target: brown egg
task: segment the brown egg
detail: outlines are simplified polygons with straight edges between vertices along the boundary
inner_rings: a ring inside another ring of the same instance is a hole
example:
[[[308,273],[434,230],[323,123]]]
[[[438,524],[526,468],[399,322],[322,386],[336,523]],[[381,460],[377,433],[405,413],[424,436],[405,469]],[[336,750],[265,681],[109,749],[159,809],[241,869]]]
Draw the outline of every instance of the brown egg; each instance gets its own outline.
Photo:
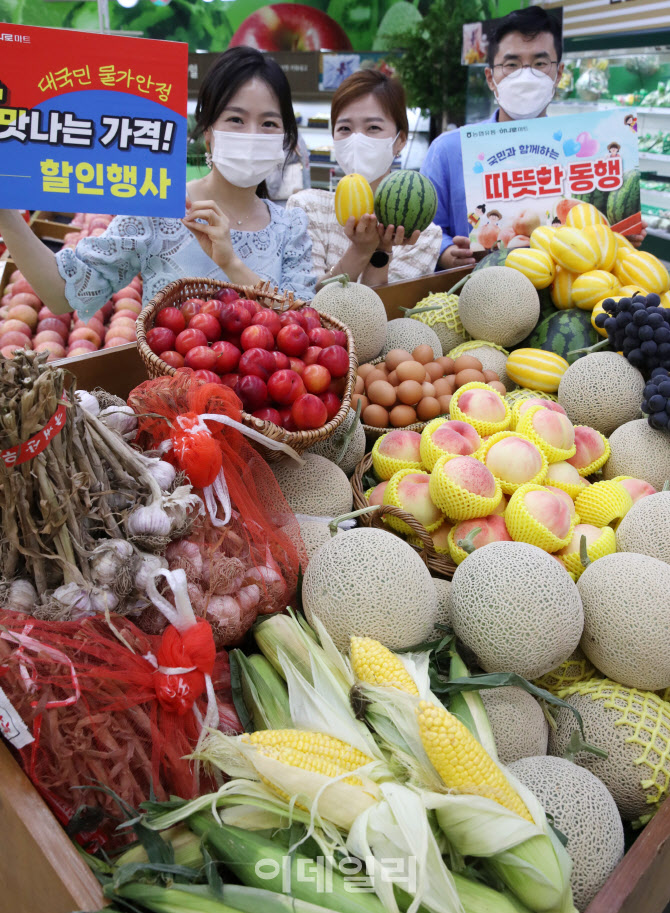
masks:
[[[429,382],[424,382],[422,385],[422,397],[435,397],[436,393],[435,388],[433,384]]]
[[[397,372],[395,370],[390,372],[387,376],[387,381],[393,385],[393,386],[397,386],[400,381],[397,376]]]
[[[436,398],[438,398],[438,402],[440,406],[440,414],[448,414],[449,410],[450,404],[452,397],[451,395],[441,395]]]
[[[444,376],[444,371],[441,365],[436,361],[428,362],[425,366],[424,365],[427,377],[431,382],[435,380]]]
[[[503,396],[505,396],[508,391],[502,382],[498,381],[492,381],[489,385]]]
[[[417,418],[415,410],[411,406],[405,405],[398,405],[393,408],[389,416],[390,422],[394,427],[403,427],[415,423]]]
[[[396,389],[386,381],[382,380],[378,380],[369,385],[367,392],[370,400],[373,404],[381,405],[388,408],[394,405],[396,401]]]
[[[351,406],[355,411],[359,400],[361,401],[361,414],[367,407],[370,403],[369,399],[365,396],[361,394],[354,393],[351,398]]]
[[[492,381],[500,381],[499,375],[495,371],[489,370],[485,370],[481,373],[483,373],[486,383],[490,383]]]
[[[364,379],[359,374],[356,378],[354,392],[362,395],[365,389]]]
[[[457,374],[466,369],[473,369],[480,372],[482,371],[482,365],[480,361],[472,356],[466,355],[460,355],[454,362],[454,373]]]
[[[475,382],[484,382],[484,376],[482,372],[478,370],[470,368],[464,368],[456,376],[456,389],[468,383]]]
[[[365,385],[366,391],[369,391],[370,385],[374,382],[379,380],[386,381],[386,377],[385,373],[376,368],[368,373],[365,379]]]
[[[363,378],[364,382],[368,375],[371,371],[375,370],[375,366],[369,363],[365,363],[358,366],[358,376]]]
[[[389,372],[389,370],[385,364],[384,362],[380,362],[377,366],[376,364],[376,369],[382,372],[385,377],[387,377]]]
[[[389,415],[386,409],[380,405],[372,404],[366,407],[362,414],[363,423],[370,426],[383,428],[388,427],[389,421]]]
[[[438,399],[432,396],[425,396],[418,404],[416,408],[417,416],[420,421],[428,421],[440,415],[441,409]]]
[[[397,388],[397,396],[399,401],[406,405],[415,405],[422,397],[422,385],[416,381],[410,380],[405,380]]]
[[[434,360],[437,364],[441,365],[443,369],[443,375],[445,376],[454,373],[454,360],[448,356],[442,356]]]
[[[440,378],[434,381],[433,386],[435,390],[435,395],[438,397],[442,395],[452,395],[455,389],[455,377],[453,374],[448,377]]]
[[[423,344],[416,347],[412,351],[412,357],[417,361],[424,365],[434,360],[434,353],[432,347],[427,344]]]
[[[399,364],[396,369],[396,374],[400,382],[411,380],[421,383],[426,379],[426,371],[422,364],[413,360],[409,360]]]
[[[399,349],[392,349],[386,354],[385,361],[386,367],[391,371],[395,370],[400,363],[412,359],[412,355],[405,350]]]

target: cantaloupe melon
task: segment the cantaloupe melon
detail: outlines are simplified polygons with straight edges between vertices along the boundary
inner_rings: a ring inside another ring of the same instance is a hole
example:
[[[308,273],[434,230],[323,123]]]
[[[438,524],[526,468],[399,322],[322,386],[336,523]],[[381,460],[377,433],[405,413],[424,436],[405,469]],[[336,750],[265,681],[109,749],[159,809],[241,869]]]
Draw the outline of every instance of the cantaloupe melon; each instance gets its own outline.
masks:
[[[536,685],[562,698],[565,690],[580,682],[589,680],[599,674],[580,648],[578,646],[569,657],[557,667],[534,681]]]
[[[670,565],[670,491],[664,491],[640,499],[629,511],[618,526],[616,533],[617,550],[621,552],[630,552],[651,556]]]
[[[543,711],[538,702],[522,688],[515,686],[498,687],[479,691],[489,719],[500,762],[506,765],[526,757],[546,754],[548,742],[548,724]]]
[[[452,619],[454,631],[475,654],[481,667],[488,672],[515,672],[527,678],[536,678],[555,668],[571,654],[579,642],[583,626],[583,612],[577,587],[562,566],[544,551],[532,545],[518,542],[496,542],[476,550],[455,571],[452,587]]]
[[[670,479],[670,446],[667,432],[650,428],[646,419],[638,419],[621,424],[610,436],[610,444],[611,454],[602,471],[605,479],[613,479],[622,474],[645,480],[659,490],[663,488],[665,481]]]
[[[419,345],[426,344],[431,345],[435,358],[443,356],[443,350],[439,338],[433,329],[417,320],[406,318],[396,318],[386,323],[386,339],[381,353],[384,357],[392,349],[400,349],[410,352]]]
[[[355,348],[359,363],[368,362],[379,355],[385,343],[387,318],[383,302],[377,293],[368,286],[337,277],[338,281],[327,282],[314,297],[311,303],[313,307],[321,313],[334,317],[349,328],[354,338]]]
[[[365,431],[354,410],[350,409],[345,419],[334,434],[309,448],[309,452],[317,454],[338,464],[348,477],[352,474],[356,466],[365,455],[366,443]],[[356,426],[346,448],[342,451],[346,438],[355,422]]]
[[[624,820],[633,820],[656,811],[660,803],[667,795],[670,782],[670,705],[653,693],[630,688],[607,680],[591,679],[567,690],[562,697],[582,715],[587,742],[607,751],[607,759],[585,752],[575,755],[575,762],[591,771],[603,782],[613,797]],[[555,714],[556,728],[550,730],[549,753],[556,756],[564,755],[577,724],[573,713],[566,708],[559,708]]]
[[[454,359],[463,354],[471,355],[481,362],[483,370],[491,370],[498,374],[500,381],[508,391],[514,388],[515,384],[509,377],[506,370],[506,363],[510,353],[500,346],[480,340],[470,340],[459,345],[447,352],[449,356]]]
[[[331,535],[328,523],[324,520],[306,518],[298,521],[301,535],[307,554],[308,560],[311,560],[312,555],[327,541],[331,538]]]
[[[529,279],[520,272],[503,267],[492,267],[473,273],[460,291],[459,314],[464,327],[473,339],[488,341],[507,348],[521,342],[534,328],[540,316],[540,303],[538,294]]]
[[[537,797],[557,829],[568,838],[567,850],[573,862],[571,881],[574,905],[583,912],[623,857],[624,849],[624,834],[622,822],[615,803],[606,786],[591,772],[563,758],[547,756],[521,758],[510,765],[510,772]]]
[[[626,552],[620,552],[604,556],[587,567],[577,582],[584,610],[584,627],[581,644],[584,653],[605,676],[624,685],[645,690],[656,691],[670,686],[670,565],[649,556]]]
[[[452,581],[439,577],[433,577],[437,599],[437,616],[436,623],[451,630],[451,593]],[[445,636],[447,632],[442,628],[435,626],[428,640],[435,640],[440,639]]]
[[[645,383],[642,374],[622,356],[612,352],[597,352],[578,359],[569,367],[561,379],[558,391],[558,401],[565,409],[573,424],[587,425],[608,436],[621,425],[639,417],[643,391]]]
[[[458,312],[458,306],[459,300],[457,295],[444,292],[438,292],[427,296],[418,302],[413,309],[406,312],[407,318],[419,321],[434,330],[440,341],[444,353],[464,342],[469,337],[462,325]],[[422,308],[435,308],[433,310],[415,314],[414,311],[424,310]]]
[[[319,454],[303,453],[304,464],[300,465],[294,460],[288,459],[270,464],[272,470],[291,510],[296,514],[321,517],[336,517],[352,511],[353,497],[350,484],[345,473],[337,465]]]
[[[417,552],[394,534],[374,528],[358,528],[337,535],[324,544],[311,558],[304,577],[302,595],[306,618],[311,623],[316,616],[321,620],[339,649],[345,652],[348,648],[351,635],[371,637],[393,650],[410,647],[426,640],[431,633],[437,620],[437,596],[433,580],[427,567]]]

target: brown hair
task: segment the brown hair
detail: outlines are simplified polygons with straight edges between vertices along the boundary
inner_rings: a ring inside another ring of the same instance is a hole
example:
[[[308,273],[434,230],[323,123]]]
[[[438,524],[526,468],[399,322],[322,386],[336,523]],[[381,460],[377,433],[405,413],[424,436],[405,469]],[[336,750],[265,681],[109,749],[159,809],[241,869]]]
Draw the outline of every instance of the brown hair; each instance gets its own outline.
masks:
[[[394,122],[398,131],[404,133],[405,137],[409,136],[409,129],[406,108],[406,102],[404,89],[399,81],[384,74],[378,70],[370,69],[364,69],[356,72],[343,81],[333,95],[331,106],[331,123],[333,128],[343,109],[352,103],[367,95],[371,94],[375,96],[386,115],[390,117]]]

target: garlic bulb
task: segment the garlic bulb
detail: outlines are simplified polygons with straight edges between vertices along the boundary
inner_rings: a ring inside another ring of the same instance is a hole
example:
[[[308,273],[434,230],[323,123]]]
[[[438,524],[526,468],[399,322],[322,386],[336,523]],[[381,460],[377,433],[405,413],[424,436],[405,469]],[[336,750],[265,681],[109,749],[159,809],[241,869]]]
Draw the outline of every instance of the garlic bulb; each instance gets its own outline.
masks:
[[[104,409],[99,412],[99,417],[109,429],[114,431],[126,440],[134,440],[137,432],[137,416],[131,407],[125,405],[121,406],[110,406]]]
[[[119,599],[112,591],[105,587],[92,587],[89,598],[91,610],[95,613],[103,614],[107,611],[113,611],[118,605]]]
[[[88,591],[75,582],[72,582],[67,584],[63,584],[54,591],[51,598],[62,610],[68,614],[68,620],[78,620],[90,616],[93,612]]]
[[[14,579],[9,585],[7,595],[3,602],[4,608],[14,611],[23,613],[32,614],[37,603],[38,599],[37,591],[33,585],[28,579],[22,578]]]
[[[132,544],[126,540],[118,539],[109,539],[100,543],[93,551],[89,559],[92,580],[96,583],[103,586],[112,586],[122,569],[132,559],[134,551]]]
[[[149,472],[157,482],[162,490],[167,491],[173,483],[176,477],[176,470],[169,462],[162,460],[148,459],[146,463]]]
[[[148,581],[154,578],[156,573],[159,569],[168,567],[168,562],[164,557],[140,552],[140,564],[135,575],[135,587],[139,593],[146,594]]]
[[[153,501],[151,504],[137,508],[128,515],[125,521],[127,533],[132,537],[142,536],[153,537],[168,537],[172,529],[172,520],[159,503]]]
[[[100,413],[100,406],[98,401],[94,394],[84,390],[77,390],[75,393],[75,398],[80,406],[90,414],[96,416]]]

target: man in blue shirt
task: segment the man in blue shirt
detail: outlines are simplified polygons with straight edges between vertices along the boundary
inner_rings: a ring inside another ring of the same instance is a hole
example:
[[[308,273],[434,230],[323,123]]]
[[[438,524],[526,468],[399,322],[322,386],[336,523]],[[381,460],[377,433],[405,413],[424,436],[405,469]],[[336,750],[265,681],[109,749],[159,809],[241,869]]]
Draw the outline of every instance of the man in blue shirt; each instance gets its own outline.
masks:
[[[501,19],[488,47],[488,65],[485,70],[486,80],[499,105],[488,121],[502,122],[544,116],[563,71],[561,28],[559,22],[540,7],[534,6],[512,13]],[[421,170],[435,185],[438,197],[438,209],[434,220],[442,229],[443,237],[437,268],[446,269],[471,265],[475,262],[469,244],[470,228],[465,196],[460,130],[440,134],[431,145]]]

